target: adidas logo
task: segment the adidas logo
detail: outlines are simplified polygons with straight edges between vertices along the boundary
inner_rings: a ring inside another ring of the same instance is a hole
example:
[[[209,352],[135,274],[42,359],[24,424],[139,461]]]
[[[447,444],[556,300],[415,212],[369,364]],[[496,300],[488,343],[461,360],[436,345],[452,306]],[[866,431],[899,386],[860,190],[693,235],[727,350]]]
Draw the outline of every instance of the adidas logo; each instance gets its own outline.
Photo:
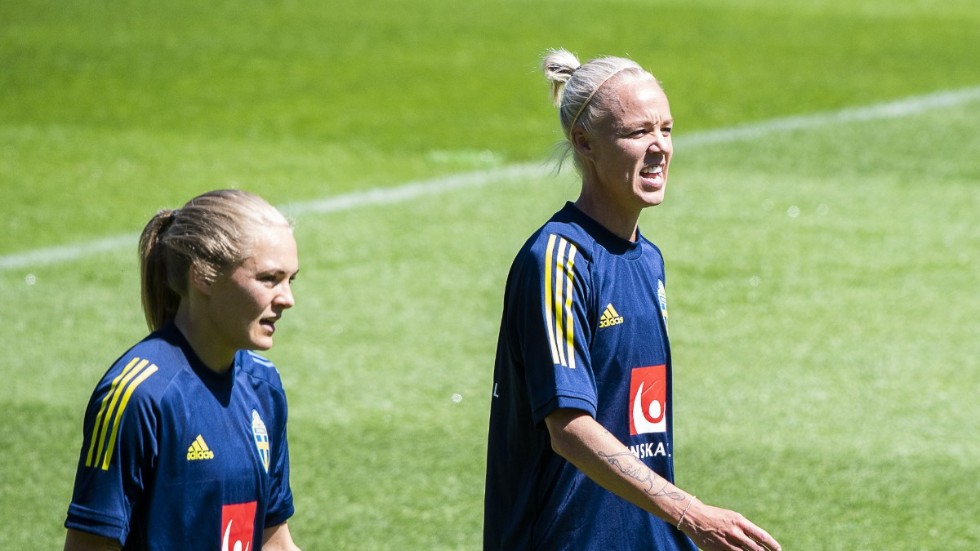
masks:
[[[624,323],[624,318],[620,316],[611,303],[606,306],[606,307],[600,318],[599,325],[600,329]]]
[[[187,456],[187,461],[202,460],[208,460],[213,459],[215,455],[214,452],[209,449],[202,436],[200,433],[188,449]]]

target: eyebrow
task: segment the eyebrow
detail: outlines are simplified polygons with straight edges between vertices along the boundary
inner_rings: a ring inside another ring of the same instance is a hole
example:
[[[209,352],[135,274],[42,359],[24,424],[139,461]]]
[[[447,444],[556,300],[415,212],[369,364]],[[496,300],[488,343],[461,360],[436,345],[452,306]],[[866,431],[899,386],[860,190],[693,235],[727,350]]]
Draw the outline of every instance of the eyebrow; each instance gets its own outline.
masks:
[[[287,270],[281,267],[269,267],[267,268],[259,268],[255,270],[255,275],[269,275],[273,274],[278,275],[290,275],[290,277],[295,277],[299,273],[299,269],[291,273]]]

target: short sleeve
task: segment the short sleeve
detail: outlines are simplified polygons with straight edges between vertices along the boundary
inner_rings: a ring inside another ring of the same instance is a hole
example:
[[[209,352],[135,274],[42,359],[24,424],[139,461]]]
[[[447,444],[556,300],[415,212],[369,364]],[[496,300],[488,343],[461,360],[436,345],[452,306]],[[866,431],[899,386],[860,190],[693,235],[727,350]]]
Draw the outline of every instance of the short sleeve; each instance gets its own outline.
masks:
[[[144,492],[158,448],[156,429],[158,422],[157,412],[148,396],[140,391],[140,385],[156,371],[156,365],[136,366],[112,379],[107,376],[96,388],[86,409],[83,424],[83,443],[80,452],[72,498],[65,526],[74,529],[124,542],[128,535],[133,512]]]
[[[588,344],[590,339],[588,259],[573,242],[557,234],[545,234],[528,249],[520,260],[523,264],[510,312],[515,318],[516,336],[525,369],[524,373],[534,423],[539,424],[556,409],[569,408],[583,410],[594,417],[596,413],[597,395]]]
[[[278,405],[281,409],[277,415],[275,436],[272,440],[271,445],[272,460],[269,471],[270,479],[270,492],[265,522],[266,528],[281,524],[293,515],[294,511],[293,498],[289,478],[289,456],[286,424],[287,416],[287,408],[284,394],[281,394],[282,402]]]

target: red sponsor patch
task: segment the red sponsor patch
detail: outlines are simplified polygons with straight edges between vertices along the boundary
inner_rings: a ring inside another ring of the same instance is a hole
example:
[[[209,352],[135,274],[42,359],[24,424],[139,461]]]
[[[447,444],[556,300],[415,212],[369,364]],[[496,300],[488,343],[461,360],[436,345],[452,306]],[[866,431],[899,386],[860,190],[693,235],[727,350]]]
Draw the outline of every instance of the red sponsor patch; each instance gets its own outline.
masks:
[[[252,551],[253,545],[252,541],[254,532],[255,516],[257,502],[253,501],[245,503],[226,505],[222,506],[222,551]]]
[[[667,431],[667,382],[665,365],[634,368],[631,373],[629,414],[630,430],[631,435],[654,433],[662,433]]]

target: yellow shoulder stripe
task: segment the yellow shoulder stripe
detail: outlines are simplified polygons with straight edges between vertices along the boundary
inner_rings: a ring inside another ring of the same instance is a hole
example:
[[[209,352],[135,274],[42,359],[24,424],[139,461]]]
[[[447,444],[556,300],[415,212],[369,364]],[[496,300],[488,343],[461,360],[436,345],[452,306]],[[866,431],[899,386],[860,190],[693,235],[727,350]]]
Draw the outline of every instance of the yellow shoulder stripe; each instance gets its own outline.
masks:
[[[544,282],[545,315],[552,356],[555,364],[575,369],[574,338],[574,319],[572,315],[574,268],[575,259],[577,252],[575,245],[553,234],[549,238],[546,250]]]
[[[90,443],[85,463],[87,467],[97,467],[107,471],[113,453],[121,419],[124,411],[135,389],[150,376],[159,369],[155,364],[149,364],[148,360],[134,357],[113,381],[108,392],[102,401],[90,438]]]

